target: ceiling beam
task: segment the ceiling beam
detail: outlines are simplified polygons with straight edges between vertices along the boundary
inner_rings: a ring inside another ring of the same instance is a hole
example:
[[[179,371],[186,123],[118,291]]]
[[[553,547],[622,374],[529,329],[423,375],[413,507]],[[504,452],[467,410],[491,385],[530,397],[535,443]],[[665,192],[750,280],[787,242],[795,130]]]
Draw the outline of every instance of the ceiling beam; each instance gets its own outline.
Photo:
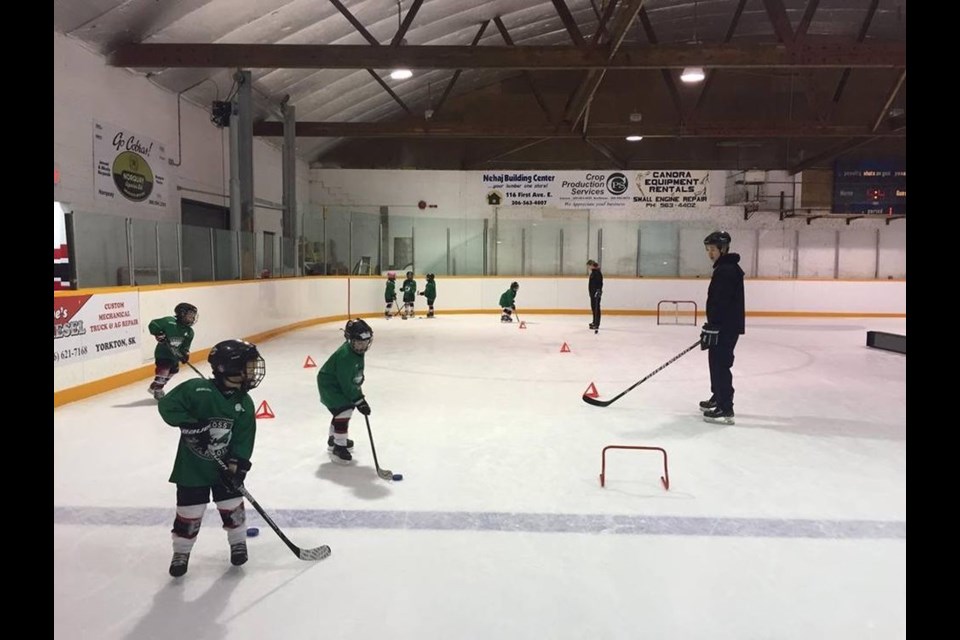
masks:
[[[774,29],[774,32],[780,42],[787,45],[791,45],[794,41],[794,33],[782,0],[763,0],[764,5],[769,19]]]
[[[564,0],[551,0],[563,24],[575,45],[579,47],[585,46],[585,41],[581,32]]]
[[[879,0],[872,0],[857,37],[857,43],[863,43],[879,4]],[[834,105],[839,103],[850,75],[851,71],[851,67],[846,67],[843,71],[840,79],[834,93],[833,100]]]
[[[806,35],[810,25],[818,7],[819,0],[809,0],[808,4],[797,28],[794,34],[794,41],[801,41]]]
[[[903,69],[894,83],[890,90],[882,108],[878,113],[872,126],[871,131],[876,132],[880,126],[882,122],[888,119],[890,107],[899,92],[906,77],[906,69]]]
[[[473,124],[429,122],[412,120],[395,122],[296,122],[297,137],[396,138],[422,137],[439,139],[482,138],[506,138],[575,139],[584,137],[584,132],[549,126]],[[642,135],[646,138],[805,138],[843,137],[858,138],[870,137],[905,138],[905,133],[893,132],[872,132],[869,126],[832,125],[812,122],[801,123],[739,122],[714,122],[710,123],[687,123],[684,127],[671,124],[642,126]],[[636,124],[590,124],[585,135],[590,138],[622,138],[636,130]],[[262,121],[253,124],[254,135],[266,137],[282,137],[284,123],[276,121]]]
[[[597,16],[598,22],[597,28],[590,41],[591,46],[597,45],[602,35],[606,35],[609,37],[606,27],[610,18],[613,14],[617,4],[618,0],[608,0],[606,7],[605,7],[602,15],[598,13],[595,5],[593,5],[593,0],[591,0],[591,3]]]
[[[540,108],[546,116],[548,122],[552,122],[552,116],[541,93],[538,89],[530,72],[524,69],[523,75],[529,86]],[[515,46],[513,41],[508,32],[500,16],[496,16],[493,20],[505,43],[511,47]]]
[[[667,69],[660,69],[661,75],[670,95],[680,123],[683,123],[684,117],[681,98],[675,82],[669,70]],[[641,8],[638,17],[648,40],[651,45],[657,45],[658,41],[654,30],[645,9]]]
[[[434,109],[434,116],[439,111],[451,92],[455,84],[462,72],[462,69],[457,69],[452,76],[444,90],[440,99]],[[470,46],[475,48],[489,24],[490,20],[485,20],[481,25]]]
[[[824,151],[802,161],[789,170],[789,175],[794,175],[806,169],[820,165],[824,165],[839,156],[843,155],[860,147],[864,146],[877,139],[877,137],[869,137],[865,138],[851,138],[842,142],[832,146]]]
[[[338,10],[373,48],[379,48],[379,43],[339,0],[329,0]],[[412,115],[412,111],[403,101],[371,67],[365,66],[366,71],[405,112]]]
[[[599,69],[588,73],[569,100],[565,115],[565,119],[571,123],[571,130],[576,129],[578,123],[603,80],[606,69]],[[630,0],[618,16],[610,32],[610,40],[602,47],[596,46],[583,51],[599,52],[608,61],[615,58],[621,46],[628,29],[642,7],[644,0]]]
[[[590,146],[595,149],[614,164],[614,166],[620,169],[623,169],[627,167],[627,163],[614,154],[608,147],[596,141],[586,137],[582,139]]]
[[[717,73],[716,71],[706,71],[706,78],[695,105],[691,113],[691,117],[696,115],[702,107],[705,102],[706,97]],[[732,40],[741,17],[747,0],[739,0],[733,16],[724,37],[723,43],[726,44]]]
[[[401,65],[413,69],[653,69],[699,66],[709,68],[902,68],[906,66],[906,44],[901,41],[858,43],[842,37],[810,38],[789,50],[782,44],[704,44],[697,47],[686,45],[628,46],[618,48],[624,34],[599,48],[581,48],[570,46],[431,46],[414,45],[399,47],[356,45],[336,45],[165,43],[129,44],[118,47],[108,58],[109,66],[135,68],[219,68],[390,69]],[[639,11],[640,0],[633,0],[632,5]],[[626,11],[631,20],[637,14]]]
[[[400,46],[407,32],[422,4],[424,0],[414,0],[413,4],[408,11],[390,44],[391,47],[395,47]]]

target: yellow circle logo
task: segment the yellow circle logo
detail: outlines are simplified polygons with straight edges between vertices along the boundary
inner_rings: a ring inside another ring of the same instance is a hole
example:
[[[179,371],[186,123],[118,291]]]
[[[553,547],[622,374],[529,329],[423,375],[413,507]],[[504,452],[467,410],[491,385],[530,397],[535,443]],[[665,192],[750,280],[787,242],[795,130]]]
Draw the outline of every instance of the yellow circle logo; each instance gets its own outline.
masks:
[[[148,163],[142,156],[132,151],[125,151],[116,156],[112,168],[113,180],[118,189],[126,198],[138,202],[145,200],[152,192],[154,184],[154,176]]]

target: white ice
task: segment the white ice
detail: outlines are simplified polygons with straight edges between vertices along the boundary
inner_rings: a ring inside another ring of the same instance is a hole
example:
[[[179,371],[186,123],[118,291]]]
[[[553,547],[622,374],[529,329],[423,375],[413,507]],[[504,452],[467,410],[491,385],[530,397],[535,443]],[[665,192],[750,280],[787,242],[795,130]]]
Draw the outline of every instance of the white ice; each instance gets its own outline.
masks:
[[[298,560],[248,504],[248,525],[261,528],[243,568],[230,567],[226,537],[211,504],[184,578],[167,575],[176,488],[167,482],[180,432],[162,422],[143,382],[55,409],[54,637],[65,640],[475,639],[881,639],[905,637],[906,356],[865,347],[867,330],[906,334],[905,319],[749,319],[734,362],[735,426],[705,424],[696,404],[710,395],[706,354],[696,348],[607,408],[588,406],[580,397],[592,381],[604,400],[617,394],[698,340],[695,326],[657,326],[653,317],[606,316],[598,335],[587,329],[588,316],[528,316],[525,330],[490,315],[369,321],[376,335],[366,358],[365,392],[373,411],[370,421],[381,466],[404,475],[402,483],[377,478],[363,417],[355,413],[350,430],[356,462],[350,468],[332,464],[325,449],[330,414],[319,404],[315,368],[302,368],[308,355],[319,364],[342,342],[341,323],[317,325],[260,343],[268,374],[252,398],[267,402],[277,417],[261,420],[247,489],[294,543],[304,548],[329,543],[334,554],[318,564]],[[661,486],[662,458],[657,451],[608,451],[605,488],[600,487],[601,448],[609,444],[663,447],[669,455],[669,492]],[[197,334],[206,342],[231,337],[198,323]],[[196,375],[185,367],[171,385]]]

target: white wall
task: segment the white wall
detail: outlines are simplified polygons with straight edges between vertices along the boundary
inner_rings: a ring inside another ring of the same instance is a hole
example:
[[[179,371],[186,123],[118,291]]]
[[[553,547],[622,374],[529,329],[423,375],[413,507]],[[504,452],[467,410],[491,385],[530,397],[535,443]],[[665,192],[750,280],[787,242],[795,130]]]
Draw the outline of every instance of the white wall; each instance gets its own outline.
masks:
[[[114,214],[119,216],[179,223],[181,197],[224,205],[230,204],[222,198],[185,191],[178,191],[178,187],[222,194],[229,192],[229,148],[226,129],[219,129],[210,123],[208,110],[185,101],[181,102],[181,129],[182,149],[178,149],[177,120],[177,95],[127,70],[107,66],[103,57],[82,46],[75,40],[54,31],[54,163],[60,168],[61,182],[54,187],[54,199],[68,204],[73,211]],[[180,159],[180,167],[167,166],[169,205],[166,209],[95,198],[93,166],[93,120],[108,122],[161,142],[171,160]],[[254,139],[254,196],[278,203],[282,202],[281,149],[260,139]],[[309,208],[309,169],[305,162],[297,161],[297,201],[301,211]],[[255,230],[281,232],[280,212],[257,207],[255,214]],[[222,87],[221,95],[225,96],[230,87]]]
[[[649,275],[668,274],[686,276],[698,275],[710,266],[702,259],[702,237],[714,229],[726,229],[735,238],[731,250],[741,253],[745,271],[755,277],[808,277],[873,278],[879,264],[879,278],[906,278],[906,220],[897,220],[888,225],[884,219],[860,219],[847,226],[845,220],[817,219],[810,224],[800,218],[780,220],[778,214],[761,210],[745,221],[742,205],[725,206],[726,190],[735,172],[711,171],[710,206],[699,209],[637,209],[561,212],[545,208],[498,208],[487,205],[480,172],[437,171],[313,169],[310,181],[311,206],[315,215],[325,207],[335,216],[354,210],[372,212],[382,205],[388,206],[390,215],[414,220],[427,238],[427,227],[450,228],[452,235],[460,232],[477,255],[481,220],[487,218],[492,234],[494,218],[501,220],[499,273],[520,273],[518,241],[521,227],[527,229],[528,261],[544,255],[553,260],[544,237],[535,235],[532,224],[552,220],[565,228],[565,263],[580,268],[587,257],[597,257],[597,231],[603,229],[605,273],[628,275],[635,273],[637,228],[641,225],[641,273]],[[779,207],[780,189],[791,195],[792,177],[783,171],[768,171],[764,209]],[[417,240],[417,272],[425,272],[444,262],[445,247]],[[415,204],[422,199],[435,207],[419,210]],[[839,261],[833,257],[839,230]],[[587,249],[580,246],[580,235],[587,234]],[[529,262],[525,273],[538,272]],[[679,247],[679,255],[668,256]]]
[[[198,307],[200,315],[192,351],[201,351],[224,339],[246,337],[317,318],[367,314],[376,317],[383,312],[384,278],[374,277],[344,278],[328,277],[254,281],[182,288],[144,288],[139,291],[141,349],[54,368],[54,391],[58,391],[134,369],[152,363],[155,344],[147,329],[150,319],[172,315],[176,303],[186,300]],[[748,313],[817,314],[906,314],[906,283],[902,281],[851,281],[755,280],[746,282],[745,298]],[[693,300],[703,314],[708,283],[707,279],[669,279],[605,278],[603,310],[652,313],[660,300]],[[516,300],[520,317],[529,312],[554,310],[589,313],[586,276],[574,278],[517,278],[521,285]],[[489,310],[491,323],[499,318],[499,297],[510,285],[512,278],[437,278],[437,312]],[[425,312],[426,304],[419,296],[416,303],[420,313]]]

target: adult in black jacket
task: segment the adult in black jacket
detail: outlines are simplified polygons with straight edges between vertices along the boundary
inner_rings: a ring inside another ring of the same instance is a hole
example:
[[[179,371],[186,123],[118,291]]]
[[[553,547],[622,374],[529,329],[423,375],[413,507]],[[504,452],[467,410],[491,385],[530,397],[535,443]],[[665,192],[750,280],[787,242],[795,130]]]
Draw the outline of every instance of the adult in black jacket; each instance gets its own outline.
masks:
[[[718,231],[710,234],[704,239],[705,250],[713,263],[713,272],[708,290],[706,307],[707,323],[703,325],[701,336],[701,349],[709,349],[708,357],[712,395],[709,400],[700,402],[700,407],[705,421],[723,424],[734,424],[733,398],[734,392],[731,369],[734,362],[734,351],[740,335],[745,334],[744,272],[739,265],[740,255],[729,251],[732,236],[726,232]]]
[[[601,300],[603,285],[603,276],[598,263],[591,259],[586,263],[590,271],[588,286],[590,298],[593,321],[588,327],[596,332],[599,329],[601,316]]]

